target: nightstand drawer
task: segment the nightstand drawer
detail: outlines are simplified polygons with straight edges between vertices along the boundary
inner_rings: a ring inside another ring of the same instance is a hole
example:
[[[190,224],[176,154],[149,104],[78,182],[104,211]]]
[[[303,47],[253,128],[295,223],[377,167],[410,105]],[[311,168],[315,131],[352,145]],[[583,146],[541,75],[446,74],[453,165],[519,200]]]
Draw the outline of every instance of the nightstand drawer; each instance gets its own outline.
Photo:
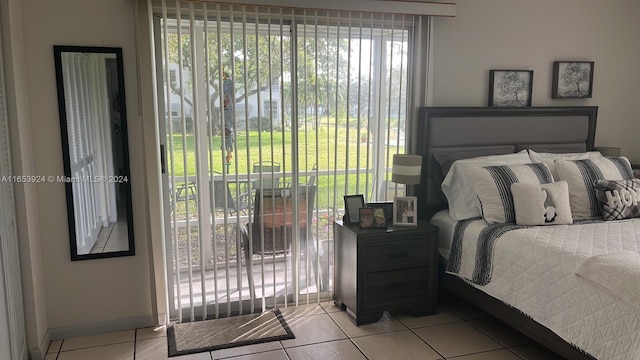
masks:
[[[372,303],[423,296],[427,293],[428,275],[426,268],[418,268],[413,270],[395,271],[367,274],[366,276],[364,293],[367,303]]]
[[[367,272],[375,272],[397,270],[418,267],[425,267],[428,262],[428,239],[412,239],[410,240],[398,240],[382,243],[366,244],[364,250],[366,254],[366,261],[365,268]]]

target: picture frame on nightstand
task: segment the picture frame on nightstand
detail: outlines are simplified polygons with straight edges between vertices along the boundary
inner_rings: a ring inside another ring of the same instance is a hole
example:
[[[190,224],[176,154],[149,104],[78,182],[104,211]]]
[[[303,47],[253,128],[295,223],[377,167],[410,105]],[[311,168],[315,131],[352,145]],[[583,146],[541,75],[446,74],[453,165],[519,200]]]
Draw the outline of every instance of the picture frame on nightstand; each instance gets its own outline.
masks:
[[[374,209],[372,208],[360,208],[359,211],[359,223],[361,228],[372,228],[374,225]]]
[[[378,202],[370,202],[366,203],[366,207],[379,208],[384,209],[387,224],[392,224],[393,220],[393,201],[382,201]]]
[[[344,220],[347,225],[356,224],[360,223],[360,216],[359,209],[365,207],[364,197],[361,193],[356,195],[344,195],[345,209],[345,215],[346,215]]]
[[[363,228],[371,228],[378,229],[382,228],[387,229],[387,223],[385,211],[383,208],[364,207],[359,209],[360,227]]]
[[[405,197],[395,197],[393,204],[393,226],[417,226],[417,197],[413,196],[409,196]]]

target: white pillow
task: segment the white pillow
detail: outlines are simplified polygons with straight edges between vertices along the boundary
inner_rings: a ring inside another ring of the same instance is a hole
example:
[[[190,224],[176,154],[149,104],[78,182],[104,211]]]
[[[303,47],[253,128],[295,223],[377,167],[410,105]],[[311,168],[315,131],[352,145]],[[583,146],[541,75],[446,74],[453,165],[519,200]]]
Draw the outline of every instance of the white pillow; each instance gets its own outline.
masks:
[[[539,184],[515,183],[511,185],[511,190],[513,197],[516,221],[517,225],[552,225],[573,224],[570,205],[568,185],[566,181],[557,181],[557,182],[545,184]]]
[[[497,223],[516,223],[513,196],[511,190],[511,185],[515,183],[540,184],[553,183],[553,178],[549,169],[545,164],[540,163],[531,164],[513,165],[489,166],[486,167],[473,169],[471,180],[473,180],[475,190],[481,205],[482,211],[482,215],[486,223],[490,224]]]
[[[634,177],[629,161],[626,157],[610,158],[601,157],[592,159],[578,160],[566,161],[568,160],[558,160],[555,162],[560,180],[564,180],[568,182],[572,215],[574,219],[596,217],[601,215],[600,207],[596,197],[595,180],[620,180],[633,179]]]
[[[558,175],[557,170],[554,164],[555,160],[581,160],[586,159],[601,158],[603,157],[601,153],[597,151],[584,152],[578,153],[540,153],[529,149],[528,151],[531,162],[536,163],[543,163],[547,165],[550,169],[554,179],[558,179]]]
[[[458,221],[481,216],[480,204],[473,186],[473,181],[470,177],[470,172],[475,168],[496,165],[508,165],[525,164],[530,162],[529,156],[526,150],[512,154],[485,156],[467,159],[458,160],[453,163],[441,186],[443,192],[448,202],[450,216],[454,219]]]

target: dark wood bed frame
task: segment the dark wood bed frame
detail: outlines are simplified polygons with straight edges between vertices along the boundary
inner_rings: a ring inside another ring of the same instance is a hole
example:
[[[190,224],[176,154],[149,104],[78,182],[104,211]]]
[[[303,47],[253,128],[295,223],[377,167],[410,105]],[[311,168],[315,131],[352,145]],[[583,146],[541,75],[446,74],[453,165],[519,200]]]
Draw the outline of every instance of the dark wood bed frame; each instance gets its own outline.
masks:
[[[562,148],[566,145],[581,147],[584,151],[593,150],[598,107],[539,107],[517,108],[475,107],[429,107],[421,109],[418,126],[419,140],[418,153],[423,156],[422,184],[415,189],[419,200],[419,214],[429,220],[434,213],[447,207],[440,190],[441,174],[434,174],[440,170],[433,157],[433,151],[444,151],[448,148],[453,149],[478,148],[496,146],[513,145],[514,150],[529,145],[533,148],[546,146]],[[441,265],[439,275],[439,285],[448,289],[534,340],[567,359],[595,359],[517,309],[472,286],[460,277],[445,273]],[[553,126],[548,124],[565,124],[564,118],[569,126]],[[446,122],[451,119],[451,129],[447,129]],[[577,124],[580,128],[574,132],[572,127]]]

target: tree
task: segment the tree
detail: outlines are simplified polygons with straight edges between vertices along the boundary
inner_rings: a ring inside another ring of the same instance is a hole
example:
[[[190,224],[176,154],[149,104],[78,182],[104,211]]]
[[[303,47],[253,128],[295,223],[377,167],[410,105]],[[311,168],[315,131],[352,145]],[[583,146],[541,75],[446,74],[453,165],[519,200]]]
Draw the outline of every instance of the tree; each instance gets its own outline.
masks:
[[[205,30],[202,23],[196,25],[197,32],[168,33],[166,52],[169,66],[183,69],[183,82],[169,80],[171,93],[181,96],[188,105],[193,106],[193,89],[197,84],[192,83],[195,71],[206,74],[206,79],[198,78],[201,95],[205,88],[209,98],[209,120],[216,135],[221,133],[220,99],[221,69],[229,73],[235,85],[235,102],[240,103],[258,93],[272,89],[274,85],[278,85],[280,98],[284,105],[283,111],[297,120],[316,123],[320,116],[343,117],[347,114],[365,116],[370,115],[370,108],[377,99],[371,99],[371,89],[378,83],[372,79],[382,74],[371,72],[373,57],[384,62],[379,54],[368,53],[373,46],[373,40],[356,40],[360,33],[349,33],[348,28],[323,27],[311,32],[306,32],[304,27],[299,28],[296,53],[297,68],[292,69],[291,50],[292,43],[287,26],[248,23],[243,31],[227,22],[209,21]],[[394,98],[381,100],[390,108],[381,112],[385,115],[390,112],[393,117],[398,117],[403,104],[398,96],[407,96],[400,90],[404,85],[401,79],[406,78],[406,64],[396,63],[384,65],[385,81],[389,81],[384,90]],[[388,54],[393,53],[394,59],[406,58],[407,47],[377,31],[371,30],[371,37],[380,36]],[[297,114],[291,114],[291,102],[293,87],[291,70],[296,72]],[[206,48],[196,58],[192,53],[194,44],[205,44]],[[358,69],[353,59],[357,59],[367,65],[363,68]],[[260,118],[269,118],[270,112],[261,112]],[[194,69],[194,57],[200,64]],[[248,118],[258,114],[246,114]],[[390,48],[391,41],[396,43]],[[383,50],[376,48],[374,52]]]
[[[345,99],[348,80],[347,71],[348,41],[343,38],[339,39],[323,34],[316,37],[302,35],[303,39],[299,39],[299,47],[297,52],[298,62],[298,95],[302,102],[299,107],[298,114],[329,115],[342,114],[346,113],[346,101],[340,101]],[[338,94],[338,101],[337,105],[335,94]],[[321,109],[315,108],[316,102]],[[314,107],[309,110],[305,107]]]
[[[216,134],[221,134],[220,113],[220,100],[221,68],[229,73],[235,84],[235,102],[238,103],[259,92],[268,90],[274,85],[280,85],[285,75],[281,69],[289,69],[290,38],[277,35],[270,36],[262,31],[248,31],[246,36],[234,32],[232,37],[231,32],[223,26],[223,31],[219,33],[211,33],[218,29],[209,23],[209,34],[198,34],[206,45],[205,53],[207,58],[199,60],[208,77],[204,79],[209,97],[209,105],[212,113],[209,117]],[[183,75],[183,82],[169,81],[170,89],[172,93],[182,97],[187,105],[193,106],[193,89],[192,76],[194,72],[192,48],[192,43],[196,40],[188,33],[181,33],[181,37],[176,33],[168,34],[166,52],[170,64],[176,64],[191,75]]]
[[[525,76],[521,76],[516,72],[508,71],[510,72],[506,72],[500,80],[497,86],[501,95],[505,96],[512,95],[514,96],[516,101],[519,101],[519,93],[526,90],[528,86],[527,80]]]
[[[569,63],[564,71],[561,76],[564,85],[568,87],[575,87],[577,92],[581,92],[580,85],[585,82],[587,85],[590,77],[590,70],[588,66],[583,66],[579,63]]]

